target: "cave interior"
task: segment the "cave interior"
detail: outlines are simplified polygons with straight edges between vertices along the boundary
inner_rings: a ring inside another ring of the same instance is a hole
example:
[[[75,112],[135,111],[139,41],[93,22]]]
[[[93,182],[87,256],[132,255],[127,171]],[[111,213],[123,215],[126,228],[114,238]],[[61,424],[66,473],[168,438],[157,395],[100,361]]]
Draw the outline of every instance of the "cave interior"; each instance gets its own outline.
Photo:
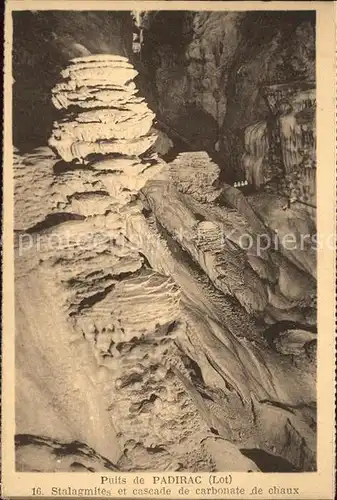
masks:
[[[315,11],[42,11],[13,12],[13,123],[15,216],[16,372],[16,467],[22,471],[119,471],[150,470],[299,472],[316,470],[316,255],[311,245],[287,248],[283,237],[316,234]]]

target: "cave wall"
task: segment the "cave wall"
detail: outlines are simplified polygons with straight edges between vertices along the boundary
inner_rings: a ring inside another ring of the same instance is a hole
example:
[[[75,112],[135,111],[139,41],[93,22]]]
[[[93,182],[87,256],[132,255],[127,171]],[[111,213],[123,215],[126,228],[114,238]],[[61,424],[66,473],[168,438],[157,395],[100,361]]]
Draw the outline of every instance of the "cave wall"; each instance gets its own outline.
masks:
[[[30,151],[32,148],[45,145],[51,133],[53,121],[58,117],[51,100],[51,90],[58,80],[60,72],[71,58],[99,53],[107,53],[126,56],[131,52],[132,36],[132,19],[129,12],[119,11],[110,12],[98,11],[21,11],[13,13],[13,28],[14,32],[12,68],[14,81],[13,88],[13,144],[22,151]]]
[[[227,182],[233,181],[239,168],[243,149],[243,132],[246,127],[270,116],[270,110],[260,91],[263,86],[299,81],[304,82],[315,81],[315,12],[304,11],[244,12],[161,12],[144,13],[141,22],[143,29],[143,44],[140,63],[152,86],[146,89],[148,100],[152,105],[158,117],[183,136],[196,149],[205,149],[221,164]]]

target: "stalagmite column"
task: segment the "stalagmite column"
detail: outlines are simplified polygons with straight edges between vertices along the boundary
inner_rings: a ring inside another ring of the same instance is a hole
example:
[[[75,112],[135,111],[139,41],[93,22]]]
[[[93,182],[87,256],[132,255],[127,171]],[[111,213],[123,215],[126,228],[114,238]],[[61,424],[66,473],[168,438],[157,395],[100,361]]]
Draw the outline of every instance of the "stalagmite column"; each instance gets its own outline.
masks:
[[[112,394],[104,394],[99,366],[103,359],[120,356],[121,347],[150,327],[155,332],[157,326],[172,321],[178,296],[173,283],[167,277],[156,275],[144,266],[144,259],[123,236],[123,227],[127,218],[139,210],[133,198],[148,179],[157,173],[159,168],[155,161],[143,162],[136,157],[147,150],[157,137],[148,133],[152,123],[153,114],[138,96],[132,80],[137,74],[124,57],[102,56],[75,59],[62,73],[64,80],[53,89],[53,101],[60,110],[60,121],[55,124],[50,144],[68,164],[60,162],[47,147],[25,157],[16,156],[15,187],[16,200],[15,227],[18,232],[16,261],[17,297],[17,359],[20,367],[17,385],[17,433],[41,435],[61,440],[76,440],[84,442],[109,459],[117,461],[120,456],[114,424],[106,410],[114,398]],[[21,363],[25,358],[33,360],[41,349],[40,367],[35,371],[29,363]],[[49,384],[54,394],[51,400],[44,400],[40,393]],[[146,294],[156,294],[157,289],[158,295],[156,304],[150,304]],[[41,400],[38,419],[34,412],[35,398]],[[45,299],[48,295],[51,302],[46,310]],[[91,339],[98,350],[90,348]]]
[[[49,353],[47,367],[42,360],[38,374],[59,390],[50,404],[46,393],[46,410],[34,421],[33,404],[25,396],[24,383],[34,380],[36,399],[41,391],[32,366],[26,366],[18,380],[17,434],[41,435],[54,439],[56,448],[59,442],[77,440],[91,447],[124,470],[136,469],[179,470],[182,462],[192,469],[210,470],[211,456],[201,441],[211,433],[198,410],[192,395],[188,395],[181,377],[189,378],[174,340],[185,327],[179,319],[180,292],[171,277],[154,271],[127,236],[131,220],[141,216],[142,207],[136,196],[148,179],[158,175],[163,165],[152,156],[144,160],[144,154],[157,138],[149,132],[154,115],[139,96],[132,81],[136,73],[128,61],[120,56],[101,55],[74,59],[62,73],[63,79],[53,88],[53,102],[60,111],[49,142],[61,161],[46,148],[16,160],[16,226],[19,231],[17,253],[17,287],[22,293],[28,284],[36,289],[33,301],[20,295],[17,301],[19,307],[38,309],[29,312],[32,319],[42,314],[48,332],[43,340],[25,328],[24,315],[19,310],[18,356],[26,357],[30,334],[36,339],[29,355],[33,361],[37,346]],[[27,234],[39,242],[39,252],[32,243],[22,249],[19,238]],[[41,312],[41,292],[49,296],[52,305]],[[65,379],[69,382],[67,401],[58,382]],[[244,469],[255,466],[241,456]],[[73,392],[82,399],[74,406]],[[180,376],[174,375],[173,369],[179,369]]]
[[[91,155],[119,154],[128,156],[139,155],[145,152],[156,140],[156,136],[149,133],[154,116],[142,98],[136,96],[137,91],[133,82],[137,73],[127,59],[120,56],[101,55],[74,59],[62,73],[64,80],[53,88],[53,103],[58,109],[62,108],[68,111],[54,126],[53,134],[49,142],[50,146],[56,149],[60,156],[66,161],[79,160],[86,163]]]

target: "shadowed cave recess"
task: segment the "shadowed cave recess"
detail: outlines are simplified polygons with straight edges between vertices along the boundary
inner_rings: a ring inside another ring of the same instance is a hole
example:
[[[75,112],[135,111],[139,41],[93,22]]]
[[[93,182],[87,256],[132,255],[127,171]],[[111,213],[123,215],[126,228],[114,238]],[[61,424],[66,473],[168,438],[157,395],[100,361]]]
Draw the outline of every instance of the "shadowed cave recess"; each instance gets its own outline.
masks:
[[[14,222],[16,326],[16,468],[21,471],[239,471],[292,472],[316,470],[316,256],[311,240],[316,234],[315,12],[219,12],[167,11],[135,12],[24,11],[13,13],[13,123],[15,210]]]

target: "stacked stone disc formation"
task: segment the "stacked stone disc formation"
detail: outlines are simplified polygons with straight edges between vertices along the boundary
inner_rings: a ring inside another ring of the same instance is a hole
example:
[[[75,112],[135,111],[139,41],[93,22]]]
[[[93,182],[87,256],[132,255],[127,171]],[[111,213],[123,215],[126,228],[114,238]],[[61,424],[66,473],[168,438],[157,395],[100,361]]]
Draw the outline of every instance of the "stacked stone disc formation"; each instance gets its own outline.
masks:
[[[199,201],[204,202],[210,202],[215,200],[222,191],[217,185],[220,173],[220,169],[218,165],[212,161],[207,152],[203,151],[194,151],[192,152],[184,152],[179,154],[174,161],[170,163],[170,172],[172,180],[178,190],[186,194],[190,194]]]
[[[53,132],[48,144],[59,153],[64,161],[69,162],[76,160],[85,163],[91,155],[108,154],[120,154],[130,156],[139,156],[152,146],[158,137],[150,131],[155,114],[148,108],[144,99],[136,95],[138,91],[134,82],[137,72],[125,57],[106,54],[101,54],[72,59],[68,67],[62,71],[63,82],[56,84],[52,91],[52,99],[56,108],[68,110],[61,120],[54,123]]]

